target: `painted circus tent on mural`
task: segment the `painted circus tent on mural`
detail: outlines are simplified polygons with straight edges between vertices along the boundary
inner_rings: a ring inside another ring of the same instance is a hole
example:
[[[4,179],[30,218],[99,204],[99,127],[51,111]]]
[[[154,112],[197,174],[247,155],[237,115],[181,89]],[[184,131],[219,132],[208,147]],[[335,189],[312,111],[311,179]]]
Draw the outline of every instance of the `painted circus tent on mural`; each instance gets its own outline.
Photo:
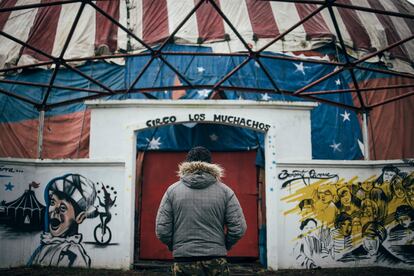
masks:
[[[205,145],[229,166],[229,183],[241,176],[233,171],[249,171],[253,184],[240,190],[251,210],[257,210],[251,219],[257,224],[258,235],[248,237],[256,242],[257,253],[250,256],[242,246],[237,254],[257,259],[273,268],[311,268],[337,265],[412,265],[413,228],[412,163],[414,156],[413,124],[414,88],[414,7],[409,1],[363,0],[256,1],[252,0],[116,0],[112,1],[42,0],[5,0],[0,2],[0,158],[0,231],[5,248],[12,248],[13,242],[20,237],[34,250],[1,256],[0,266],[31,264],[66,266],[125,267],[138,259],[144,249],[139,240],[148,223],[142,219],[157,199],[155,195],[148,195],[147,176],[162,161],[172,161],[195,145]],[[134,164],[124,154],[123,135],[132,130]],[[248,165],[233,166],[223,155],[237,156],[250,160]],[[237,105],[243,110],[261,104],[254,112],[260,115],[227,112]],[[270,107],[286,111],[273,118],[261,114]],[[136,107],[153,109],[152,113],[127,113]],[[119,253],[111,264],[104,261],[108,251]],[[275,243],[292,252],[287,256],[279,256]],[[294,118],[287,114],[294,108],[300,115]],[[85,101],[97,100],[106,110]],[[226,107],[220,112],[211,113],[216,105]],[[307,101],[317,102],[318,106],[308,107]],[[168,112],[156,109],[165,103]],[[309,115],[303,115],[298,109],[308,109]],[[350,172],[347,164],[354,164],[355,172]],[[292,119],[292,124],[283,124],[286,117]],[[157,157],[148,168],[152,153]],[[102,121],[101,111],[110,115]],[[177,111],[175,105],[190,112]],[[106,140],[106,151],[100,142]],[[283,214],[272,214],[281,209]]]

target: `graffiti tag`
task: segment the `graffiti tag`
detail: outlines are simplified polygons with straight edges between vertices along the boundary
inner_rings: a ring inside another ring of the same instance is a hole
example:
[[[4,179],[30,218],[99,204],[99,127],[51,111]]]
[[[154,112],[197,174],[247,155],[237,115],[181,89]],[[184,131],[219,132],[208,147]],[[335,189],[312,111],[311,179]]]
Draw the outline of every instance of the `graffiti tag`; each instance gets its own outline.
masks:
[[[0,172],[15,173],[22,173],[25,171],[11,167],[7,167],[3,165],[0,165]]]
[[[292,172],[288,172],[288,170],[283,170],[279,173],[278,178],[281,180],[289,179],[283,183],[281,188],[283,189],[284,188],[292,182],[296,180],[303,180],[304,185],[309,185],[311,179],[331,179],[336,178],[336,182],[338,179],[338,175],[325,172],[317,172],[313,169],[309,170],[293,170]]]

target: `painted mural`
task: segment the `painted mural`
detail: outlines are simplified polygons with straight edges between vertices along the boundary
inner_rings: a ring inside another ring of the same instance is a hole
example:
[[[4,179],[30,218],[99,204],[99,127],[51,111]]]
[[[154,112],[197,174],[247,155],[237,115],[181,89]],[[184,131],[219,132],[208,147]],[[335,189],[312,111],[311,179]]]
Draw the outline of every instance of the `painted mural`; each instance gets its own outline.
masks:
[[[283,202],[292,204],[293,208],[284,211],[284,216],[290,216],[297,215],[300,219],[298,225],[300,234],[292,240],[293,246],[293,256],[301,267],[311,269],[334,263],[366,265],[398,265],[403,264],[414,267],[414,169],[403,171],[391,164],[383,167],[379,174],[363,178],[356,176],[346,179],[337,174],[330,172],[318,172],[314,170],[283,170],[279,173],[278,177],[282,184],[282,190],[288,190],[287,195],[282,198]]]
[[[24,169],[20,172],[15,171],[2,174],[0,179],[3,184],[3,190],[0,194],[0,222],[2,239],[14,239],[20,236],[25,239],[40,238],[40,244],[31,254],[30,258],[26,260],[28,265],[75,267],[90,267],[92,262],[90,254],[91,247],[102,248],[111,245],[117,245],[117,243],[110,243],[112,239],[112,232],[109,224],[115,214],[111,209],[116,208],[117,192],[115,188],[102,182],[96,182],[80,174],[74,173],[62,174],[42,183],[32,181],[28,184],[17,183],[25,177],[19,178],[17,174],[25,175]],[[15,188],[22,190],[22,186],[28,186],[15,198],[11,197]],[[85,242],[84,236],[89,237]],[[89,225],[81,228],[83,224]]]

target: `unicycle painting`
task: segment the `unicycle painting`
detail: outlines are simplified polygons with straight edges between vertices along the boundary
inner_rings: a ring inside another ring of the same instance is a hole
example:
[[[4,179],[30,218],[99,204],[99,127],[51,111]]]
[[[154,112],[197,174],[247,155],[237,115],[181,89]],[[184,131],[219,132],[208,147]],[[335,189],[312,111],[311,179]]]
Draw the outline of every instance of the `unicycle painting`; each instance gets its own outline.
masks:
[[[108,190],[109,186],[105,187],[102,183],[102,190],[97,193],[103,192],[103,201],[100,196],[98,196],[99,206],[105,211],[99,211],[97,207],[95,215],[100,217],[100,223],[95,227],[94,232],[94,238],[97,244],[102,245],[108,245],[112,238],[112,233],[108,225],[112,217],[110,210],[114,205],[118,196],[115,195],[113,199],[111,198],[111,194]],[[116,191],[112,193],[116,194]]]

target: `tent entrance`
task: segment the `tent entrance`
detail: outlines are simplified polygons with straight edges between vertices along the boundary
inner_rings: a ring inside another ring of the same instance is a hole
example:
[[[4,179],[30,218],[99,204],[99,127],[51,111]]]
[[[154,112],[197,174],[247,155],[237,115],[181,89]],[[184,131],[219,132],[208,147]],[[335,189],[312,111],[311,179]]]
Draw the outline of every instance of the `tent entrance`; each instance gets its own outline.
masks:
[[[137,206],[136,214],[139,214],[137,232],[135,236],[136,241],[135,260],[172,260],[172,255],[168,250],[155,236],[155,219],[159,204],[164,193],[168,186],[177,181],[177,165],[185,159],[186,152],[146,152],[143,162],[142,179],[141,191],[139,196],[141,200],[136,200],[142,204]],[[221,165],[225,168],[225,176],[222,181],[234,190],[242,206],[248,227],[246,234],[232,250],[228,253],[228,257],[256,259],[259,257],[258,216],[258,192],[257,169],[255,165],[256,151],[245,151],[241,152],[212,152],[213,161]]]

